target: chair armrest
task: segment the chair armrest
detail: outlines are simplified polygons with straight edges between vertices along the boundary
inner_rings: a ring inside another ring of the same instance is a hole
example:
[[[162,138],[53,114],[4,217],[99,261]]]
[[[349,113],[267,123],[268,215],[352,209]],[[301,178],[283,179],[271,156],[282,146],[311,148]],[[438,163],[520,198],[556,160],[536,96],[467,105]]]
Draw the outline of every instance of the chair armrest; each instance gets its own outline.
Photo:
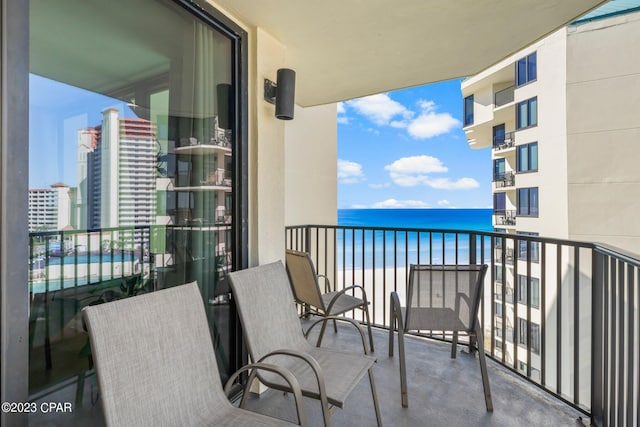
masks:
[[[239,406],[243,408],[252,383],[260,369],[267,371],[273,372],[281,376],[289,385],[295,399],[296,407],[296,411],[298,418],[298,424],[302,426],[307,425],[307,418],[304,413],[302,399],[302,393],[298,381],[289,370],[269,363],[250,363],[237,370],[231,376],[224,387],[224,393],[228,396],[235,381],[242,373],[250,370],[251,372],[243,393],[242,401]]]
[[[332,309],[334,304],[336,303],[340,296],[344,295],[348,290],[355,289],[360,289],[362,293],[362,298],[365,306],[369,304],[367,298],[366,293],[363,287],[359,285],[353,285],[344,288],[335,295],[334,296],[327,307],[326,313],[331,313],[331,309]]]
[[[288,356],[301,359],[309,365],[315,376],[318,386],[318,390],[322,404],[326,407],[328,407],[328,403],[325,384],[324,375],[321,367],[313,357],[306,353],[291,349],[280,349],[271,352],[261,358],[257,363],[262,363],[266,359],[273,356],[280,355]]]
[[[322,274],[319,274],[316,276],[318,279],[323,278],[325,281],[325,293],[327,292],[331,292],[331,285],[330,280],[327,276]]]
[[[299,425],[307,425],[307,420],[303,410],[302,395],[299,383],[293,374],[287,369],[272,364],[262,363],[253,363],[245,366],[234,372],[228,380],[224,388],[225,393],[228,397],[233,384],[240,374],[247,371],[251,371],[247,384],[243,393],[243,399],[241,405],[242,408],[246,400],[245,396],[246,396],[252,383],[260,369],[276,373],[283,377],[289,385],[294,396]]]
[[[365,355],[369,355],[369,350],[367,346],[367,342],[364,331],[362,327],[359,323],[352,319],[338,316],[328,316],[321,319],[314,321],[304,334],[307,339],[311,330],[319,323],[331,320],[338,321],[342,321],[347,322],[351,324],[357,329],[360,334],[363,345],[364,353]]]

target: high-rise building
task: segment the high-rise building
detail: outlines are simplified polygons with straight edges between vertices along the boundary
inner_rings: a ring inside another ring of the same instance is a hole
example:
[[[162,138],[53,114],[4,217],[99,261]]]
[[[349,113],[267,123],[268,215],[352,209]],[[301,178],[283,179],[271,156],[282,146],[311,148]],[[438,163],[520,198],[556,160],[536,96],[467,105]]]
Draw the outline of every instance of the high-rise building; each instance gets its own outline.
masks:
[[[74,221],[72,206],[75,190],[62,183],[55,183],[48,189],[29,189],[28,199],[29,231],[32,232],[40,231],[61,230],[71,227]]]
[[[539,378],[542,361],[539,353],[542,324],[550,331],[557,319],[539,310],[541,298],[551,301],[572,287],[573,277],[552,277],[543,290],[540,285],[545,271],[545,257],[555,257],[569,264],[577,254],[540,252],[537,243],[518,240],[518,236],[531,235],[601,242],[631,252],[640,253],[640,222],[637,217],[640,206],[640,169],[636,164],[640,154],[640,96],[640,59],[634,47],[640,40],[640,2],[613,1],[604,6],[462,82],[464,129],[471,148],[492,150],[494,228],[511,236],[496,241],[496,269],[492,272],[495,320],[495,352],[526,372],[528,363],[533,378]],[[520,344],[531,346],[531,359],[527,360],[527,352],[517,350]],[[547,363],[547,372],[554,367]]]
[[[78,130],[78,186],[77,203],[79,228],[84,229],[132,226],[146,226],[155,223],[156,185],[156,170],[158,146],[155,125],[147,120],[135,118],[119,118],[117,109],[108,109],[103,112],[102,123],[96,127]]]

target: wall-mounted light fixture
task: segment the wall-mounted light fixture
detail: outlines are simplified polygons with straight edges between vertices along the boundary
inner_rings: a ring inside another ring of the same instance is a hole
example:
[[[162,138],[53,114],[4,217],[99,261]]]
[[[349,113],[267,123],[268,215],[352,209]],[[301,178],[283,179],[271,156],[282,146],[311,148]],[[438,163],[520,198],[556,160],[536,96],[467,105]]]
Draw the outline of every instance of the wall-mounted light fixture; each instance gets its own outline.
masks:
[[[294,118],[295,90],[295,71],[290,69],[283,68],[277,70],[277,83],[267,79],[264,80],[264,100],[275,105],[275,117],[282,120],[290,120]]]

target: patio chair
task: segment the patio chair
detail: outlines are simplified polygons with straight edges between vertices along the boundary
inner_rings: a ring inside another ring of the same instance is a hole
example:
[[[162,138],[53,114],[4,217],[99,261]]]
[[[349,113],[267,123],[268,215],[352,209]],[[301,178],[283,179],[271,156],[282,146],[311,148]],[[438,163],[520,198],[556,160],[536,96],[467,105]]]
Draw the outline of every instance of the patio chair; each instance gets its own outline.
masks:
[[[300,424],[306,425],[299,386],[291,374],[280,368],[266,364],[249,365],[232,375],[223,391],[202,298],[197,283],[192,283],[151,293],[84,308],[83,314],[89,331],[100,391],[105,422],[107,426],[274,426],[292,425],[286,421],[236,408],[230,403],[225,394],[240,373],[252,370],[250,380],[255,376],[255,368],[280,373],[293,390]]]
[[[252,360],[271,363],[283,367],[292,372],[299,381],[303,396],[320,399],[325,427],[331,425],[329,404],[342,409],[348,396],[364,375],[368,372],[377,424],[381,426],[381,419],[372,369],[376,359],[368,355],[365,335],[361,326],[351,319],[340,317],[329,317],[318,321],[337,319],[354,325],[359,332],[364,350],[364,354],[354,353],[315,347],[308,342],[302,330],[294,299],[285,269],[281,261],[231,273],[229,275],[232,294],[235,298],[244,333],[246,343]],[[289,386],[280,379],[268,373],[258,373],[259,380],[268,387],[289,392]]]
[[[486,410],[492,412],[493,408],[485,357],[482,329],[478,319],[478,312],[487,265],[411,265],[409,277],[406,308],[401,306],[397,292],[391,292],[390,308],[389,357],[393,356],[394,348],[393,337],[394,329],[397,328],[400,363],[401,391],[402,407],[408,407],[408,401],[404,339],[404,334],[412,330],[453,332],[451,358],[455,358],[459,332],[469,334],[469,347],[471,351],[476,342],[485,398]]]
[[[291,250],[286,250],[286,266],[295,300],[306,308],[306,313],[315,314],[325,318],[316,345],[320,346],[326,327],[326,317],[331,316],[336,316],[355,309],[360,309],[364,312],[369,335],[370,351],[374,353],[374,346],[371,328],[368,301],[364,287],[355,285],[347,287],[339,291],[332,291],[328,277],[316,273],[313,263],[308,253]],[[349,290],[361,289],[362,299],[346,294]],[[321,292],[318,280],[320,277],[325,281],[325,294]],[[337,332],[336,320],[334,323],[334,331]]]

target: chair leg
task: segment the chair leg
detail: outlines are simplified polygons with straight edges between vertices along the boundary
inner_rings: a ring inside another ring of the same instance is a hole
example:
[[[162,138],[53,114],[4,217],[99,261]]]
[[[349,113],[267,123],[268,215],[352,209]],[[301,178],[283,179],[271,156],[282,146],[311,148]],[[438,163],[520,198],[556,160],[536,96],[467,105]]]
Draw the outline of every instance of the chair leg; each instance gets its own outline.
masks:
[[[372,368],[369,368],[368,371],[369,378],[373,401],[375,411],[376,415],[377,425],[380,427],[382,427],[382,423],[380,411],[378,401],[376,389],[373,375],[373,371]]]
[[[458,331],[454,331],[452,340],[451,357],[453,359],[455,359],[457,354],[458,335]]]
[[[396,328],[397,317],[395,314],[395,310],[393,298],[391,296],[390,300],[389,323],[389,342],[388,349],[389,357],[394,357],[394,331]]]
[[[316,345],[316,347],[320,347],[325,331],[327,323],[327,319],[325,318],[322,323],[321,329],[319,335]]]
[[[374,351],[374,345],[372,332],[371,325],[369,310],[368,306],[367,304],[364,308],[368,330],[369,339],[370,345],[370,352],[373,353]]]
[[[333,320],[334,332],[337,333],[337,324],[336,320]]]
[[[482,379],[484,392],[485,396],[486,410],[489,412],[493,412],[493,407],[489,381],[486,365],[486,359],[484,349],[483,335],[482,332],[481,327],[478,323],[476,326],[476,337],[478,348],[479,361],[480,365]]]
[[[403,329],[400,325],[398,328],[398,345],[399,355],[400,371],[401,391],[401,395],[402,407],[407,408],[408,406],[408,396],[407,385],[406,364],[404,344],[404,333]]]

